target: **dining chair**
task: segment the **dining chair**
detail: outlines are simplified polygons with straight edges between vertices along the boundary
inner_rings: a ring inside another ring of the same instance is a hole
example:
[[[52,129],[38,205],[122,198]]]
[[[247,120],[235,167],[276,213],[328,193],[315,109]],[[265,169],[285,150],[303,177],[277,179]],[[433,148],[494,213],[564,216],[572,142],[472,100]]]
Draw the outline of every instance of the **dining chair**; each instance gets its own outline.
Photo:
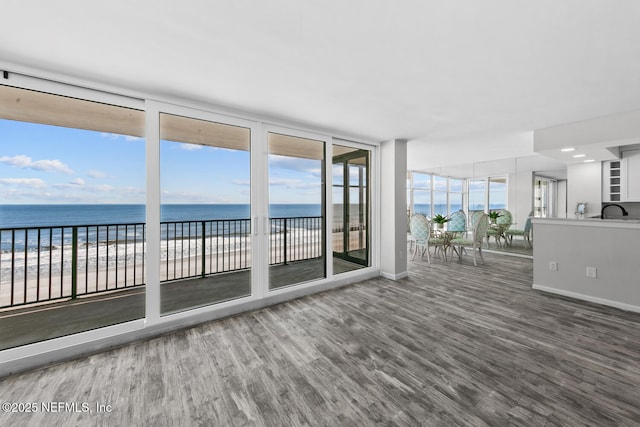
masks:
[[[512,216],[511,212],[505,209],[501,209],[497,212],[500,214],[496,220],[496,223],[487,230],[487,245],[488,245],[490,237],[493,236],[495,240],[498,247],[500,247],[502,238],[506,241],[505,231],[509,229],[512,224]]]
[[[467,223],[466,216],[463,210],[459,210],[452,213],[449,217],[449,221],[447,224],[447,231],[450,232],[455,233],[457,238],[457,234],[462,234],[466,232]]]
[[[414,251],[411,259],[414,259],[419,249],[422,248],[421,256],[424,256],[426,251],[427,256],[427,261],[431,264],[429,249],[432,246],[437,247],[443,245],[443,240],[431,236],[431,224],[424,214],[414,214],[410,220],[410,231],[415,242],[414,245]]]
[[[489,224],[488,216],[483,213],[477,220],[473,228],[471,239],[463,237],[454,238],[450,244],[457,248],[458,257],[462,260],[462,251],[466,248],[472,248],[474,266],[477,266],[476,253],[479,254],[484,265],[484,261],[482,253],[482,247],[485,236],[486,237]]]
[[[512,229],[510,228],[504,231],[507,245],[512,246],[513,236],[523,236],[525,247],[530,248],[532,247],[531,238],[532,231],[531,216],[528,216],[525,224],[524,229]]]
[[[411,233],[410,225],[411,217],[410,213],[408,211],[407,213],[407,242],[409,247],[409,251],[412,251],[415,243],[415,239]]]

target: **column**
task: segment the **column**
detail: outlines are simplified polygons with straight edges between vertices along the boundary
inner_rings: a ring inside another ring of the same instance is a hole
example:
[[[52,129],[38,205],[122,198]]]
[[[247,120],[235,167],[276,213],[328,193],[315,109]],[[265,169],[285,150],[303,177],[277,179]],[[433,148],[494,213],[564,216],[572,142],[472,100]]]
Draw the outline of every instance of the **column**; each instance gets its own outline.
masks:
[[[407,269],[407,241],[406,186],[407,164],[407,140],[396,139],[381,143],[380,156],[380,204],[381,208],[380,217],[380,268],[382,276],[394,280],[408,276]]]

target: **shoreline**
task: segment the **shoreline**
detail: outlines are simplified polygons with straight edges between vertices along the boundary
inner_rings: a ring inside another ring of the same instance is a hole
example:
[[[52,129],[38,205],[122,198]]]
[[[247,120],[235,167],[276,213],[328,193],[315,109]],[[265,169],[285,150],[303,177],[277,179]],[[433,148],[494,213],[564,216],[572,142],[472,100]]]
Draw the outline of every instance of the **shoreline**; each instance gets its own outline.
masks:
[[[49,249],[46,256],[41,256],[39,265],[37,252],[28,253],[26,282],[24,275],[24,251],[21,259],[12,260],[0,256],[0,307],[4,310],[42,303],[59,298],[62,302],[71,296],[71,245],[65,245],[51,261],[51,273],[49,273]],[[137,242],[138,250],[126,250],[127,257],[118,257],[118,265],[115,265],[116,259],[115,245],[100,245],[97,251],[99,256],[90,263],[86,263],[86,251],[79,251],[78,274],[78,296],[85,296],[87,292],[100,293],[131,288],[142,284],[146,276],[146,263],[143,259],[146,242]],[[163,240],[161,244],[161,266],[160,277],[161,283],[201,276],[202,269],[201,239]],[[205,257],[206,275],[210,275],[243,270],[251,267],[251,234],[244,237],[212,239],[214,244],[205,246]],[[314,230],[310,236],[307,229],[297,237],[294,228],[287,233],[287,261],[296,261],[316,258],[322,255],[324,246],[320,230]],[[271,234],[269,264],[272,265],[284,262],[284,233]],[[11,305],[11,291],[13,287],[14,306]],[[106,256],[107,247],[111,248],[110,255]],[[124,249],[119,249],[120,256],[125,254]],[[357,244],[358,240],[352,238],[352,243]],[[41,282],[38,286],[38,270]],[[13,286],[11,282],[11,272],[13,272]],[[38,301],[38,287],[41,288]],[[334,239],[341,244],[342,239]],[[120,248],[127,245],[119,244]],[[341,237],[343,233],[336,233]]]

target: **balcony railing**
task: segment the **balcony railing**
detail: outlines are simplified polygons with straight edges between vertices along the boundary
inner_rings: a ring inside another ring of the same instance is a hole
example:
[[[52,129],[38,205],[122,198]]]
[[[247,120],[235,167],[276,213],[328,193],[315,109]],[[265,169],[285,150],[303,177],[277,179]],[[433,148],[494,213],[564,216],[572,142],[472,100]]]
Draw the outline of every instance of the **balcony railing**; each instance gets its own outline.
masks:
[[[80,296],[145,285],[146,228],[144,223],[122,224],[13,228],[0,229],[0,308],[10,307],[62,299],[74,299]],[[161,222],[161,282],[201,277],[247,269],[251,266],[251,227],[249,219],[216,220],[168,222]],[[322,217],[270,218],[270,265],[281,264],[320,257],[323,253]]]

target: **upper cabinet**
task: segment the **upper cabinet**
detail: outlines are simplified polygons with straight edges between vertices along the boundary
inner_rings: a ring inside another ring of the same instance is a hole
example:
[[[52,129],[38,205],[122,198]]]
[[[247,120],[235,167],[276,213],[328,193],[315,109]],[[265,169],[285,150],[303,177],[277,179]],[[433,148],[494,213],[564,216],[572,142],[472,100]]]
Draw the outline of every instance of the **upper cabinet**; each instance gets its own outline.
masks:
[[[640,150],[631,150],[622,152],[621,171],[621,201],[637,202],[640,201]]]
[[[640,202],[640,150],[634,150],[622,151],[622,160],[606,161],[602,162],[602,177],[603,181],[602,190],[602,199],[603,203],[612,202]]]
[[[603,183],[602,187],[603,193],[603,202],[617,202],[621,201],[621,163],[620,159],[615,161],[608,161],[602,162],[602,171]]]

